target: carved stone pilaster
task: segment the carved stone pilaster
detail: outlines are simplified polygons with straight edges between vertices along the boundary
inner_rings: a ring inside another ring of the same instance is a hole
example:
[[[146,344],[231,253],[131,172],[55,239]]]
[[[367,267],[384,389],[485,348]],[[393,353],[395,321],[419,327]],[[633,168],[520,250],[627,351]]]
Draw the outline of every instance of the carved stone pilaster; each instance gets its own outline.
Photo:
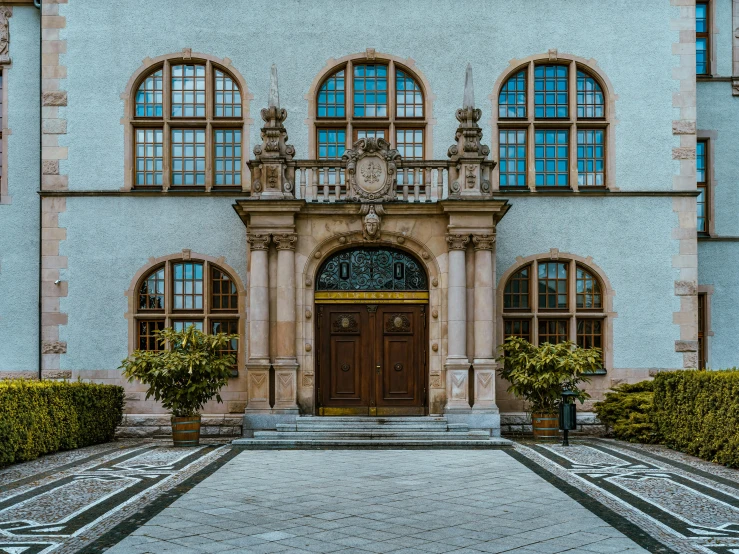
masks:
[[[4,6],[0,6],[0,64],[9,64],[11,61],[9,51],[9,23],[8,19],[12,16],[12,11],[10,7]]]
[[[496,239],[496,235],[481,234],[483,235],[473,235],[472,237],[473,245],[475,250],[492,250]]]
[[[297,234],[293,233],[284,233],[280,234],[274,234],[272,238],[277,250],[295,250],[297,238]]]
[[[261,110],[261,117],[265,123],[261,130],[262,143],[255,146],[253,151],[256,158],[248,163],[252,171],[252,195],[267,198],[281,199],[294,197],[295,168],[291,162],[295,154],[295,148],[287,143],[288,137],[287,131],[283,124],[287,117],[287,111],[279,106],[279,99],[276,68],[273,64],[271,76],[269,107]]]
[[[249,243],[251,251],[260,250],[267,250],[269,246],[270,240],[270,235],[266,234],[253,233],[249,233],[247,236],[247,242]]]
[[[465,250],[468,244],[470,239],[469,235],[455,234],[446,234],[446,242],[447,240],[449,250]]]

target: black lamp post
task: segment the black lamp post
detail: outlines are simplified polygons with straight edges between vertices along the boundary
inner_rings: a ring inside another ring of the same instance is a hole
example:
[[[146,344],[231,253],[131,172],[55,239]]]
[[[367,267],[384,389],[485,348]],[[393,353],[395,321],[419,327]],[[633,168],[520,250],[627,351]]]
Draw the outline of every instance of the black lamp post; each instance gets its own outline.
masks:
[[[559,429],[564,431],[563,441],[562,446],[569,446],[569,439],[568,434],[570,430],[576,430],[576,408],[575,399],[576,393],[569,390],[564,390],[562,393],[562,400],[559,407]]]

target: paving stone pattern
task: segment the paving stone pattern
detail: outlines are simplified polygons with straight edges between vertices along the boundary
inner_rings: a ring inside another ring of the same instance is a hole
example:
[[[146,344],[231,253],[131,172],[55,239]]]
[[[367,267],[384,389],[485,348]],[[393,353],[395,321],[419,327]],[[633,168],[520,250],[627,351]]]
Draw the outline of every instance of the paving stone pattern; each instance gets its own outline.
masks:
[[[109,554],[236,552],[262,553],[281,552],[372,552],[376,553],[511,552],[522,554],[569,552],[573,553],[648,552],[503,451],[394,450],[372,451],[244,451],[110,550]]]

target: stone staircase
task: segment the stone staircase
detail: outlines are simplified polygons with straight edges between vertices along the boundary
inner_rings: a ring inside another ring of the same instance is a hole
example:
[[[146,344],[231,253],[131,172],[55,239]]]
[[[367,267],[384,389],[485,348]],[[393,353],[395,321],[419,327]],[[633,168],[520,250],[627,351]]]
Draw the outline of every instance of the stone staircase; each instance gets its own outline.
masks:
[[[295,424],[278,424],[275,431],[255,431],[253,438],[243,438],[232,441],[233,445],[247,449],[387,449],[391,448],[410,449],[482,449],[511,447],[512,443],[505,439],[491,436],[487,430],[470,429],[466,424],[453,424],[448,422],[446,417],[328,417],[297,416]]]

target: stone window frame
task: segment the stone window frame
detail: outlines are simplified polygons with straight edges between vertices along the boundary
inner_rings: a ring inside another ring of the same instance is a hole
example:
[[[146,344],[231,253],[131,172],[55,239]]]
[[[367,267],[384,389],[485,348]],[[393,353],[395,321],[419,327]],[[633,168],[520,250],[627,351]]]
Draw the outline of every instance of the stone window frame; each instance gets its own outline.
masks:
[[[210,280],[210,267],[214,266],[229,276],[236,287],[238,300],[237,309],[231,312],[218,312],[208,311],[204,308],[200,317],[203,321],[214,319],[237,319],[239,340],[236,371],[243,371],[245,366],[247,347],[246,340],[246,305],[247,295],[246,290],[238,274],[234,268],[227,264],[224,257],[216,257],[195,253],[186,249],[179,253],[149,259],[147,264],[140,268],[133,277],[129,287],[125,294],[127,298],[127,311],[125,316],[128,321],[128,351],[129,355],[138,348],[137,341],[138,332],[137,327],[137,321],[148,319],[164,319],[165,323],[171,319],[188,319],[192,313],[183,310],[181,315],[171,308],[167,309],[168,299],[171,294],[171,272],[165,272],[165,310],[148,312],[139,310],[138,305],[140,287],[145,279],[154,271],[163,266],[168,267],[175,263],[182,262],[191,262],[204,263],[204,278]],[[208,328],[204,325],[204,329],[208,332]]]
[[[1,107],[2,127],[0,130],[0,144],[2,148],[1,158],[2,162],[2,173],[0,176],[0,205],[11,203],[11,198],[9,194],[8,181],[8,140],[12,130],[8,126],[8,92],[9,74],[12,67],[12,61],[8,56],[7,59],[0,60],[0,79],[2,79],[2,88],[0,92],[2,96],[2,109]],[[4,11],[0,24],[4,24],[9,30],[9,20],[13,12],[13,6],[1,6]],[[10,45],[10,41],[8,41],[8,49]]]
[[[505,335],[505,319],[530,319],[531,344],[538,344],[538,319],[569,319],[568,337],[575,342],[577,338],[577,319],[601,319],[603,323],[602,332],[603,370],[607,372],[614,369],[613,360],[613,321],[618,315],[613,309],[613,299],[616,294],[603,270],[595,264],[592,257],[584,257],[570,253],[560,252],[555,247],[548,253],[542,253],[524,257],[517,257],[516,262],[503,273],[498,281],[496,290],[497,334],[496,340],[498,345],[503,344]],[[538,275],[536,265],[540,262],[568,262],[568,310],[541,310],[538,306]],[[504,297],[505,287],[511,277],[526,266],[531,266],[529,294],[530,310],[508,311],[504,310]],[[603,308],[597,311],[590,309],[576,310],[576,269],[578,265],[589,272],[599,281],[601,289]]]
[[[712,297],[714,293],[714,287],[711,285],[698,285],[696,292],[696,303],[698,303],[697,297],[704,296],[704,329],[702,333],[703,345],[704,350],[703,355],[706,368],[710,367],[710,358],[712,338],[714,334],[711,323],[711,313]],[[698,315],[698,339],[700,339],[700,312]],[[698,365],[700,370],[700,348],[698,348],[698,357],[699,355]]]
[[[716,145],[718,138],[718,132],[714,130],[702,130],[698,129],[696,136],[697,141],[703,141],[707,142],[705,167],[706,175],[706,205],[707,231],[704,233],[698,233],[698,237],[712,237],[716,236],[715,225],[715,204],[714,200],[716,196],[715,190],[718,184],[715,174],[715,155]]]
[[[389,54],[378,52],[369,48],[365,52],[346,55],[338,59],[330,58],[322,69],[314,78],[305,97],[308,104],[308,113],[305,122],[309,130],[308,151],[309,158],[318,159],[318,128],[346,128],[346,148],[351,148],[355,129],[354,122],[362,121],[356,128],[388,129],[388,142],[395,148],[395,129],[423,129],[424,135],[423,159],[433,159],[433,128],[437,121],[433,117],[433,104],[436,97],[432,92],[429,81],[416,66],[414,60],[410,58],[405,59]],[[318,105],[318,95],[323,84],[330,76],[344,68],[345,72],[345,93],[348,100],[352,92],[353,65],[362,63],[375,64],[380,63],[388,65],[388,118],[357,118],[350,114],[352,103],[347,100],[344,118],[321,118],[317,117]],[[395,111],[395,72],[397,68],[417,81],[423,96],[424,118],[397,118]]]
[[[187,48],[181,52],[166,54],[153,58],[146,58],[130,78],[121,97],[124,103],[124,116],[121,120],[124,130],[124,184],[120,191],[142,190],[155,190],[165,192],[173,189],[200,190],[210,192],[214,186],[214,158],[213,133],[221,118],[206,115],[201,121],[206,129],[206,186],[172,186],[169,169],[171,161],[171,128],[178,126],[169,112],[170,102],[167,92],[171,90],[166,81],[171,79],[169,66],[179,64],[206,64],[206,114],[212,113],[214,98],[213,93],[214,81],[213,77],[215,69],[225,72],[239,86],[242,105],[242,113],[240,118],[222,118],[227,123],[226,127],[241,130],[242,136],[241,177],[241,185],[223,185],[224,189],[250,191],[250,173],[248,166],[250,147],[250,129],[253,121],[250,117],[250,104],[254,96],[249,91],[245,78],[233,65],[229,58],[220,58],[208,54],[193,52]],[[164,169],[162,186],[153,185],[137,188],[135,184],[135,144],[137,128],[152,128],[153,121],[161,121],[163,132]],[[135,114],[136,104],[136,94],[140,85],[148,75],[160,68],[164,68],[163,75],[164,90],[163,105],[163,117],[155,119],[136,118]],[[182,128],[192,128],[187,122],[190,118],[183,118]],[[223,188],[217,185],[216,190]],[[240,121],[240,125],[233,124]]]
[[[489,96],[492,108],[491,125],[491,150],[497,157],[499,150],[499,132],[503,130],[526,129],[527,186],[520,189],[536,192],[535,175],[535,130],[552,129],[569,129],[569,187],[538,187],[538,190],[558,189],[580,192],[577,180],[577,138],[578,120],[582,129],[603,129],[605,137],[605,181],[603,186],[583,186],[582,190],[604,190],[617,191],[615,164],[615,150],[616,104],[618,97],[609,78],[598,66],[595,60],[559,52],[553,49],[546,53],[533,55],[520,59],[511,60],[506,70],[499,75]],[[534,65],[556,65],[567,65],[569,69],[568,78],[569,109],[567,118],[534,118]],[[526,70],[526,107],[526,118],[499,118],[498,101],[502,87],[521,70]],[[604,96],[604,118],[577,118],[577,71],[582,71],[595,80],[600,86]],[[499,178],[499,169],[497,165],[491,178],[493,191],[500,191]]]

